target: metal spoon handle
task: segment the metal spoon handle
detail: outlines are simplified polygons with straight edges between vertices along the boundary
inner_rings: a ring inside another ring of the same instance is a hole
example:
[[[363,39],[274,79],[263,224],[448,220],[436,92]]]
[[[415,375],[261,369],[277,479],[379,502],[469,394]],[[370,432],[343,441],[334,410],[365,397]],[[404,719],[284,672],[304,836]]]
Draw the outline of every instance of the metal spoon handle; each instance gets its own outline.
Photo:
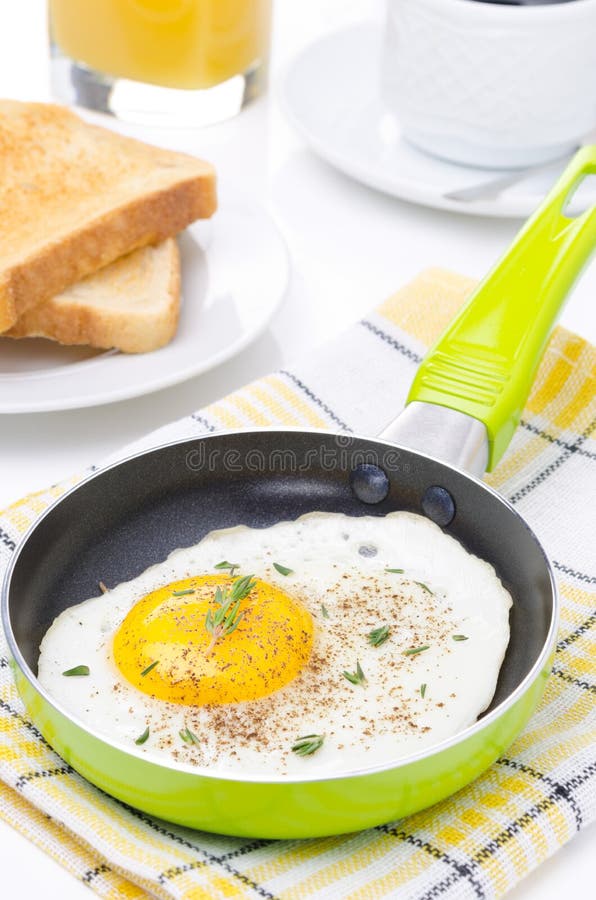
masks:
[[[479,201],[487,201],[495,199],[505,190],[531,176],[552,168],[555,164],[552,160],[541,165],[514,170],[472,185],[447,192],[443,195],[445,199],[457,202],[468,203]]]

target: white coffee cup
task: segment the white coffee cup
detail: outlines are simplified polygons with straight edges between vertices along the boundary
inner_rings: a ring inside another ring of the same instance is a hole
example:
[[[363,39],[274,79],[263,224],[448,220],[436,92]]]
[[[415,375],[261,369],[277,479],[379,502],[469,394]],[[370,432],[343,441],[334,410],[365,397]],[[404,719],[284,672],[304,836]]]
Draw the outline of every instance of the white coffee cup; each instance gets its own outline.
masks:
[[[432,154],[467,165],[513,168],[538,164],[570,152],[596,125],[596,0],[573,0],[552,5],[514,6],[468,0],[387,0],[387,15],[381,73],[382,95],[386,106],[395,114],[402,132],[409,141]]]

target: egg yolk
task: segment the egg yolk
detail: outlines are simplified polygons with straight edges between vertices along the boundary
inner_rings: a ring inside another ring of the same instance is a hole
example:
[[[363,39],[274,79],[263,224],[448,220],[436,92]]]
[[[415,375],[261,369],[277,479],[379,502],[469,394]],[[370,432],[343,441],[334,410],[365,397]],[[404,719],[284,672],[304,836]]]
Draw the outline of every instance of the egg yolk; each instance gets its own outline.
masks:
[[[273,693],[294,679],[309,659],[313,638],[313,624],[311,616],[301,605],[282,590],[262,580],[254,579],[255,585],[239,605],[240,620],[235,630],[220,636],[215,642],[205,623],[208,611],[214,616],[219,607],[215,599],[217,587],[231,589],[235,579],[227,575],[205,575],[182,580],[157,589],[140,600],[130,610],[114,636],[113,650],[115,662],[125,678],[142,692],[172,703],[194,705],[223,704],[254,700]]]

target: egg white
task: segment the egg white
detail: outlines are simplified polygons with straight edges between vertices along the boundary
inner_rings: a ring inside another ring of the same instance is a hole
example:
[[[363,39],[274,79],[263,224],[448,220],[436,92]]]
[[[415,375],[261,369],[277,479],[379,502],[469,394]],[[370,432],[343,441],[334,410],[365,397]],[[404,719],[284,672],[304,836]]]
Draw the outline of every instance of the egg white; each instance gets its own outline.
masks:
[[[38,680],[65,709],[106,737],[127,743],[132,751],[159,760],[211,768],[234,775],[271,773],[309,776],[345,772],[385,763],[433,745],[471,725],[490,703],[509,639],[508,615],[512,600],[490,564],[468,553],[459,543],[423,516],[398,511],[383,517],[315,513],[258,530],[243,526],[212,532],[195,546],[179,550],[130,581],[64,611],[54,622],[40,644]],[[250,702],[214,707],[183,706],[151,698],[123,679],[112,657],[113,635],[132,606],[152,590],[187,577],[212,573],[222,559],[240,564],[240,574],[250,573],[281,588],[304,605],[316,622],[312,658],[295,680],[272,695]],[[322,747],[313,756],[299,757],[290,749],[298,737],[314,733],[326,736]],[[382,646],[372,647],[366,637],[372,629],[388,623],[390,637]],[[352,685],[341,673],[355,671],[358,661],[366,677],[365,685]],[[88,677],[64,677],[63,671],[82,664],[89,666]],[[182,742],[179,732],[186,727],[199,737],[198,745]],[[149,726],[149,739],[139,747],[134,741]],[[274,568],[274,561],[293,571],[286,577]],[[428,650],[407,656],[405,651],[428,645]],[[404,568],[404,574],[385,572],[386,568]]]

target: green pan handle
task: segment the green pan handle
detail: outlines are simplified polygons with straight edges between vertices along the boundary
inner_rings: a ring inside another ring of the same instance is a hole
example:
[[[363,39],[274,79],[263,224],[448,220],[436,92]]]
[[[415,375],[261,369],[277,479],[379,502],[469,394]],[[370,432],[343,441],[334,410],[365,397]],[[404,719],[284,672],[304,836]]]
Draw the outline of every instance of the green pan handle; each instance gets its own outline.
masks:
[[[480,420],[486,427],[490,444],[488,470],[492,470],[506,449],[516,429],[550,333],[570,289],[596,247],[596,204],[574,219],[563,214],[566,203],[586,175],[596,174],[596,146],[586,146],[578,152],[547,197],[519,234],[511,248],[474,292],[457,317],[426,356],[413,382],[407,402],[420,401],[450,408]]]

